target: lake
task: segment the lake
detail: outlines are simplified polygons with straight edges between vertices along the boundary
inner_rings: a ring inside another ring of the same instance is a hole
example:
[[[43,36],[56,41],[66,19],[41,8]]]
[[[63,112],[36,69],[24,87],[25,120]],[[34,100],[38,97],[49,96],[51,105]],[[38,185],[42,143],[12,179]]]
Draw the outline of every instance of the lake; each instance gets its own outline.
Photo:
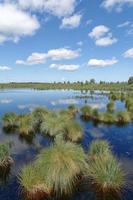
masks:
[[[48,107],[49,109],[56,110],[67,108],[69,105],[74,104],[79,108],[86,104],[90,105],[94,108],[96,108],[102,112],[106,110],[106,105],[108,101],[108,93],[96,91],[94,92],[66,90],[48,90],[48,91],[28,89],[13,89],[9,90],[0,90],[0,119],[7,112],[25,113],[33,111],[36,108],[40,106]],[[14,163],[9,173],[9,177],[5,177],[4,181],[0,181],[0,200],[18,200],[23,199],[21,196],[21,189],[17,181],[16,177],[23,165],[27,164],[32,161],[40,150],[44,147],[49,146],[51,142],[52,142],[50,138],[46,138],[40,134],[38,134],[33,138],[24,139],[17,134],[5,133],[2,129],[2,120],[0,123],[0,141],[3,142],[8,142],[8,141],[12,143],[11,153],[14,160]],[[104,124],[95,125],[91,122],[85,122],[81,120],[77,113],[77,120],[83,125],[84,129],[84,135],[83,139],[81,143],[86,152],[91,141],[95,139],[106,139],[110,142],[113,151],[118,158],[121,162],[124,170],[126,172],[129,184],[133,184],[133,123],[124,126],[108,125],[102,125]],[[80,191],[75,192],[72,198],[69,198],[69,200],[95,200],[95,194],[91,190],[83,189],[81,187]],[[129,189],[125,190],[127,191],[123,191],[122,199],[131,200],[133,199],[133,192]],[[124,110],[124,102],[116,101],[116,110]]]

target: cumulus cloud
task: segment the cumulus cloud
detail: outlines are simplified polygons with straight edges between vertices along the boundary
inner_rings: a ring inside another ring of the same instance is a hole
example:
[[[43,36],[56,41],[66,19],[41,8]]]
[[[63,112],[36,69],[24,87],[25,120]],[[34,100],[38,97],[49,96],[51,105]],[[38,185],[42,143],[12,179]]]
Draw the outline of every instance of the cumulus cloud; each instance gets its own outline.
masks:
[[[39,10],[44,11],[59,17],[62,17],[70,15],[73,13],[76,5],[76,0],[17,0],[18,3],[20,7],[24,9]]]
[[[102,4],[102,8],[103,7],[108,10],[110,10],[114,9],[119,12],[122,11],[124,5],[127,5],[132,6],[133,4],[133,0],[104,0]]]
[[[51,63],[50,68],[54,68],[59,70],[68,71],[75,71],[79,69],[79,65],[73,65],[59,64],[52,64]]]
[[[7,66],[0,66],[0,71],[7,71],[11,70],[11,68]]]
[[[113,36],[107,35],[109,36],[101,38],[97,40],[96,40],[95,44],[98,46],[108,46],[113,44],[117,42],[117,39],[112,37]]]
[[[110,66],[115,64],[118,63],[118,60],[114,58],[110,59],[109,61],[109,59],[103,60],[104,59],[97,60],[99,59],[90,59],[88,63],[88,66],[101,67]]]
[[[109,32],[109,28],[103,25],[98,25],[100,26],[95,26],[97,27],[93,28],[92,32],[89,33],[89,35],[91,38],[98,39],[103,36],[107,33]]]
[[[39,30],[40,25],[38,21],[35,16],[32,16],[26,12],[19,9],[18,8],[16,5],[12,4],[2,3],[4,4],[0,4],[0,43],[11,40],[15,42],[17,42],[21,37],[29,35],[27,36],[29,36],[33,35],[38,28]]]
[[[60,27],[63,28],[72,28],[70,29],[78,27],[80,24],[82,16],[81,14],[75,14],[69,17],[66,17],[62,19],[62,23]]]
[[[47,56],[47,57],[53,59],[51,60],[56,60],[69,59],[67,60],[72,59],[79,57],[80,53],[80,50],[73,50],[65,48],[60,48],[58,49],[53,49],[48,51]]]
[[[80,56],[80,51],[78,50],[73,50],[65,48],[61,48],[57,49],[52,49],[50,50],[46,53],[33,53],[25,60],[18,60],[17,59],[16,64],[20,64],[31,65],[41,64],[45,63],[47,59],[55,60],[56,61],[63,60],[67,60],[76,58]]]
[[[32,65],[41,64],[45,63],[47,56],[47,54],[43,53],[35,53],[37,52],[33,53],[25,60],[27,61],[21,60],[17,60],[16,63],[17,64]]]
[[[129,49],[122,55],[126,58],[133,58],[133,48]]]
[[[109,28],[103,25],[99,25],[99,26],[94,27],[90,33],[89,32],[89,37],[93,39],[94,39],[96,45],[99,46],[108,46],[113,44],[117,42],[117,39],[112,36],[112,33],[111,33]]]

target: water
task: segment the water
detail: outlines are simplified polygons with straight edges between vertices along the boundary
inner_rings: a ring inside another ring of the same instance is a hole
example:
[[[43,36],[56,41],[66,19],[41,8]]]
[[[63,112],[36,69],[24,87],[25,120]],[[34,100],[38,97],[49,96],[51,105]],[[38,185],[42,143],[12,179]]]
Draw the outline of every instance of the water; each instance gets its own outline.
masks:
[[[11,90],[0,90],[0,119],[7,112],[26,113],[31,111],[40,106],[48,107],[50,109],[55,110],[67,108],[70,104],[74,104],[78,107],[82,107],[85,103],[90,105],[94,108],[96,108],[101,111],[105,111],[107,102],[108,102],[108,97],[106,93],[102,94],[97,91],[95,93],[75,91],[71,90],[68,91],[64,90],[54,90],[44,91],[25,89],[15,89]],[[22,196],[20,187],[18,181],[16,177],[22,167],[32,161],[40,150],[43,147],[50,146],[51,140],[39,134],[35,137],[28,140],[20,138],[18,134],[11,134],[5,133],[2,129],[2,125],[0,122],[0,142],[10,141],[12,144],[12,148],[11,152],[14,160],[14,164],[11,169],[8,178],[5,183],[2,182],[0,186],[0,200],[20,200]],[[115,125],[111,125],[109,126],[101,124],[96,126],[91,122],[82,122],[77,114],[77,118],[82,124],[84,128],[84,136],[82,141],[82,145],[85,151],[87,151],[89,146],[90,142],[95,139],[106,139],[110,142],[113,151],[120,161],[127,175],[129,184],[133,184],[133,124],[129,124],[123,127],[119,127]],[[75,193],[73,197],[67,199],[72,200],[95,200],[95,193],[88,191],[89,185],[86,190],[85,188],[81,186],[81,189]],[[129,189],[123,192],[123,196],[122,199],[127,200],[133,200],[133,193]],[[124,103],[116,100],[116,110],[124,110]]]

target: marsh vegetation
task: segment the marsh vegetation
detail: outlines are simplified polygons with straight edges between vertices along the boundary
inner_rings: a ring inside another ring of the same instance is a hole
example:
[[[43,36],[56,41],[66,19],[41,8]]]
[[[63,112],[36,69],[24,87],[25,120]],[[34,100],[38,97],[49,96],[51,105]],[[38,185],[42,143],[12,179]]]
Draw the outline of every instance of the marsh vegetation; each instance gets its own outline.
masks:
[[[29,111],[16,113],[12,112],[6,113],[3,117],[3,128],[5,133],[8,132],[8,136],[28,139],[29,143],[27,143],[31,148],[31,152],[36,151],[32,159],[29,156],[29,151],[24,151],[24,157],[26,157],[26,162],[24,162],[24,166],[20,166],[19,172],[16,174],[17,178],[17,182],[22,191],[21,195],[26,199],[38,200],[45,199],[70,199],[76,192],[81,191],[85,184],[85,190],[89,193],[91,190],[95,194],[99,196],[101,200],[109,199],[110,194],[116,197],[113,200],[121,197],[124,190],[128,188],[128,182],[124,167],[117,157],[114,153],[115,152],[112,145],[107,140],[97,139],[89,140],[87,148],[84,147],[85,137],[88,137],[90,130],[97,127],[109,127],[108,124],[117,126],[121,125],[125,126],[133,121],[132,108],[132,95],[128,93],[121,93],[111,92],[106,94],[106,104],[104,109],[95,107],[86,101],[79,106],[74,104],[73,102],[66,108],[62,107],[59,109],[50,109],[46,107],[34,107],[34,109]],[[35,139],[33,138],[38,138],[41,142],[40,138],[44,138],[44,142],[47,137],[50,142],[46,144],[46,146],[34,143]],[[121,110],[117,108],[117,101],[121,101],[125,107]],[[102,133],[97,133],[96,138],[100,138]],[[97,123],[87,130],[89,124],[93,124]],[[8,157],[11,157],[10,149],[8,149]],[[95,96],[92,92],[91,96]],[[92,98],[92,101],[97,100]],[[87,126],[86,130],[84,126]]]

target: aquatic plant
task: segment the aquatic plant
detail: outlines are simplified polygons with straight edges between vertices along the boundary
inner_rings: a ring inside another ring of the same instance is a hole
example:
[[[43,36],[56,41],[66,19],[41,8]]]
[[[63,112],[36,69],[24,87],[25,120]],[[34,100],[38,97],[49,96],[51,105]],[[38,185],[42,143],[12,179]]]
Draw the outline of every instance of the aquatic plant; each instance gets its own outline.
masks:
[[[112,154],[109,154],[106,156],[103,154],[96,159],[90,162],[89,161],[88,174],[92,179],[92,183],[98,191],[105,193],[112,192],[119,193],[124,186],[125,182],[125,179],[123,171],[120,165],[116,159]]]
[[[133,103],[133,100],[131,98],[127,98],[125,102],[125,105],[128,110],[129,108]]]
[[[93,109],[92,112],[92,116],[93,120],[99,121],[97,120],[99,120],[99,114],[100,114],[98,110],[99,109]]]
[[[86,159],[83,149],[79,146],[72,143],[63,141],[59,136],[55,139],[55,144],[46,149],[43,150],[39,155],[36,161],[37,162],[39,166],[39,170],[41,174],[44,174],[45,180],[48,186],[48,188],[53,188],[53,192],[58,196],[60,196],[64,194],[70,194],[73,190],[77,183],[80,176],[87,166]]]
[[[121,101],[125,101],[126,97],[126,95],[123,91],[121,94]]]
[[[114,101],[110,101],[107,105],[107,111],[110,112],[114,112],[115,108],[115,104]]]
[[[18,176],[19,182],[23,190],[23,192],[28,199],[36,200],[40,199],[46,195],[49,195],[50,191],[50,190],[47,186],[44,179],[43,175],[38,167],[39,166],[34,163],[23,167],[21,171]]]
[[[72,104],[68,106],[68,110],[71,112],[73,113],[71,114],[75,114],[79,111],[78,110],[74,104]]]
[[[13,161],[10,155],[9,149],[9,145],[6,143],[4,144],[0,144],[0,168],[5,168],[9,166],[9,165],[13,163]]]
[[[113,101],[117,100],[118,98],[119,100],[119,96],[118,93],[115,93],[111,91],[109,95],[109,99]]]
[[[59,111],[60,118],[64,121],[66,121],[74,119],[74,115],[72,111],[71,113],[71,110],[67,109],[63,110],[65,109]]]
[[[115,121],[115,115],[114,114],[109,112],[105,112],[104,114],[103,112],[103,122],[106,123],[111,124],[109,123],[114,123]]]
[[[116,113],[116,122],[120,124],[123,124],[131,122],[131,120],[130,113],[127,111],[120,111]]]
[[[33,124],[35,128],[39,128],[40,124],[44,121],[47,116],[47,115],[49,112],[50,111],[46,108],[42,107],[39,107],[35,109],[32,113],[32,124]]]
[[[61,117],[62,116],[57,113],[52,113],[48,114],[44,122],[43,121],[40,127],[40,130],[41,132],[53,137],[57,135],[58,134],[59,134],[64,131],[64,123],[66,123],[66,118],[63,119],[63,116]]]
[[[32,132],[33,134],[35,130],[34,129],[34,125],[32,123],[32,114],[26,114],[24,115],[20,115],[18,118],[18,126],[17,130],[20,135],[27,136],[31,134]]]
[[[87,118],[89,118],[90,117],[92,112],[92,108],[88,105],[86,105],[82,107],[81,110],[82,117]]]
[[[16,113],[12,112],[10,113],[6,113],[3,118],[3,127],[6,129],[12,129],[18,126],[18,122]]]
[[[77,142],[82,139],[83,134],[83,130],[80,124],[74,120],[71,120],[70,122],[70,120],[66,123],[65,128],[65,134],[66,138],[73,142]]]
[[[88,153],[88,154],[91,159],[99,158],[97,157],[102,156],[104,157],[111,153],[111,148],[109,144],[106,140],[95,140],[91,142],[90,147]]]

